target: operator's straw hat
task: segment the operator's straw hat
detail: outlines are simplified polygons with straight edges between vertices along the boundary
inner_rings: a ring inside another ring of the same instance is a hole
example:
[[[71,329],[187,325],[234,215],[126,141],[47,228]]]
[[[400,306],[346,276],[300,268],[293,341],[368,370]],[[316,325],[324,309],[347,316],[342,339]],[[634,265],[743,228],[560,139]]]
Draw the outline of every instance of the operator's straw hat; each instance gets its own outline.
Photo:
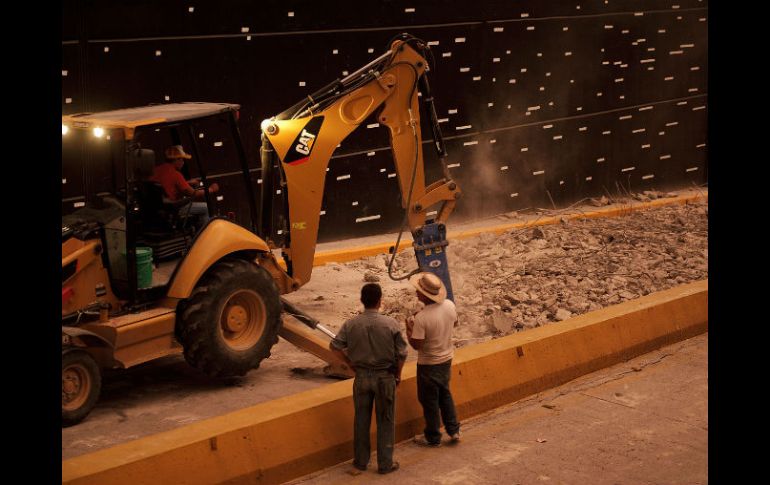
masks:
[[[432,273],[422,272],[414,275],[409,278],[409,282],[421,293],[430,299],[438,303],[442,302],[446,297],[447,291],[440,278]]]
[[[177,159],[181,158],[186,159],[192,159],[191,155],[186,153],[181,145],[176,145],[170,146],[165,150],[165,155],[167,159]]]

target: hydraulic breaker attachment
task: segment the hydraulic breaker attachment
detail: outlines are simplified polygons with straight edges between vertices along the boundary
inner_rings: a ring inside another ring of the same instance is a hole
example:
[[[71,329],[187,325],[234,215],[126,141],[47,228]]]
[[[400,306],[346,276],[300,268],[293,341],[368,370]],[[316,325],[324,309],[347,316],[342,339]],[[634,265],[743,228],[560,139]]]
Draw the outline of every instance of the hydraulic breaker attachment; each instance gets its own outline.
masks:
[[[414,251],[420,268],[433,273],[441,279],[447,290],[447,298],[454,301],[445,247],[449,244],[446,238],[446,226],[442,223],[431,222],[412,232]]]

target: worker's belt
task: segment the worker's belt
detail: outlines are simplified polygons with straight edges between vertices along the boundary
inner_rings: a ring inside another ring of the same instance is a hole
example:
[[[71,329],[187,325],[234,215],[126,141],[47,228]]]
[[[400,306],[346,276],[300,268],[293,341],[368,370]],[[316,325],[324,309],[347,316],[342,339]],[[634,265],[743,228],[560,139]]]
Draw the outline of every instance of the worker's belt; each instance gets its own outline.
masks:
[[[388,374],[393,375],[393,372],[389,369],[370,369],[360,368],[356,367],[356,374],[364,376],[369,375],[377,375]]]

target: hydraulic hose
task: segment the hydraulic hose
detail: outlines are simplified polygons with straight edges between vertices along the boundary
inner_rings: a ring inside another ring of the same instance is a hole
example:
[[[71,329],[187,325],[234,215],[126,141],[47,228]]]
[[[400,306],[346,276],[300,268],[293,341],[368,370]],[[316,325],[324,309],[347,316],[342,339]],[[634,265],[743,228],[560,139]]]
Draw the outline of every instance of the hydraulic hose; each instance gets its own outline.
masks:
[[[413,118],[411,121],[414,139],[415,141],[415,150],[414,163],[407,200],[406,211],[403,222],[398,235],[396,243],[393,250],[391,258],[388,264],[388,276],[395,281],[399,281],[407,279],[413,275],[422,271],[422,268],[419,267],[404,276],[398,277],[392,275],[392,266],[398,251],[401,238],[408,221],[409,210],[411,209],[411,201],[413,190],[413,188],[416,176],[419,148],[418,144],[419,140],[417,136]]]

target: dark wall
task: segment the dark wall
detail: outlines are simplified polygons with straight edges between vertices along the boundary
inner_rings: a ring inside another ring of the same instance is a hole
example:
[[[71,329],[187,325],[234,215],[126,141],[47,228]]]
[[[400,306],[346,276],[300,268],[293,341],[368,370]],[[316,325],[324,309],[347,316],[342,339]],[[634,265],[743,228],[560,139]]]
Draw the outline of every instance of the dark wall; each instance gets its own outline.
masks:
[[[332,1],[104,1],[70,0],[64,2],[62,88],[64,114],[167,102],[208,101],[241,103],[241,132],[252,167],[258,167],[259,123],[332,80],[354,70],[383,52],[393,35],[405,31],[430,42],[436,60],[430,74],[442,129],[447,141],[451,170],[466,195],[458,204],[454,221],[530,207],[565,206],[585,197],[617,192],[618,185],[637,192],[707,182],[707,2],[698,0],[483,1]],[[329,167],[319,240],[376,234],[399,228],[403,216],[385,128],[363,126],[342,143]],[[224,165],[213,170],[224,191],[220,209],[245,216],[248,207],[236,173]],[[82,164],[71,159],[64,164],[63,212],[69,212],[82,195]],[[429,173],[437,173],[436,158],[427,144],[424,150]],[[430,139],[430,128],[423,122],[423,138]]]

